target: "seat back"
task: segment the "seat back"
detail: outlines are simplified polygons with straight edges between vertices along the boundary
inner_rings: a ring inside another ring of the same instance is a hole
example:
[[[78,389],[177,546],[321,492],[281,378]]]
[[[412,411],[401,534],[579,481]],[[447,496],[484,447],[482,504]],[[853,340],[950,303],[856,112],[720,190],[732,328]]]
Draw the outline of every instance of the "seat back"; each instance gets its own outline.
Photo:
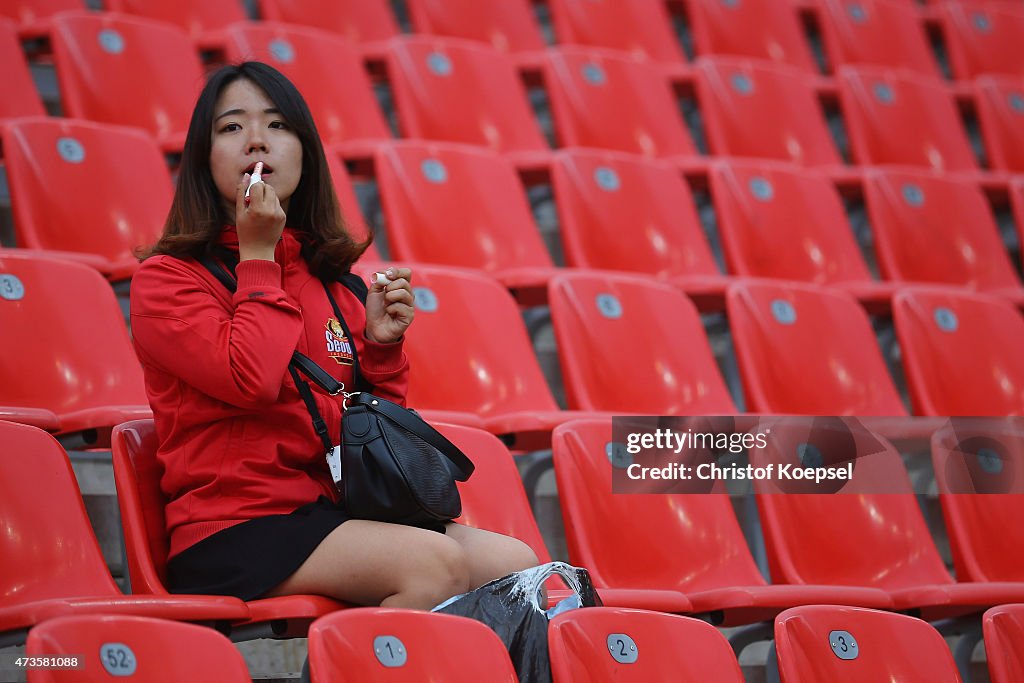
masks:
[[[0,254],[0,273],[4,278],[5,297],[0,298],[0,329],[17,332],[0,335],[0,404],[47,409],[57,414],[63,431],[108,428],[123,420],[124,410],[149,411],[141,369],[132,349],[116,297],[109,286],[94,270],[76,263],[36,255],[27,250],[2,250]],[[62,334],[53,327],[59,322]]]
[[[322,29],[268,22],[254,23],[244,22],[231,25],[226,31],[228,60],[234,62],[249,60],[263,61],[279,70],[294,83],[305,99],[315,120],[318,131],[325,145],[364,139],[383,140],[390,138],[390,132],[378,105],[360,55],[352,44],[337,34]]]
[[[499,152],[547,150],[547,146],[531,111],[524,86],[510,57],[489,46],[467,40],[421,36],[392,41],[388,46],[387,66],[400,126],[404,137],[467,143],[486,147]]]
[[[552,185],[559,215],[559,228],[567,266],[639,272],[661,276],[696,275],[719,275],[718,270],[705,236],[688,185],[673,166],[621,152],[579,149],[556,152],[551,170]]]
[[[935,77],[942,76],[933,57],[918,7],[911,3],[886,0],[823,0],[819,15],[825,48],[832,71],[846,64],[871,64],[909,70]]]
[[[930,535],[899,453],[887,442],[850,419],[799,417],[788,417],[761,426],[767,433],[765,447],[748,449],[750,462],[756,469],[771,464],[810,467],[815,453],[820,453],[830,465],[853,461],[853,478],[850,482],[824,481],[820,484],[780,479],[753,481],[772,578],[777,583],[862,586],[893,590],[923,585],[952,583]]]
[[[45,21],[57,13],[68,11],[83,10],[84,4],[79,0],[11,0],[0,5],[0,16],[5,16],[14,20],[20,24],[27,25]]]
[[[610,0],[551,0],[548,4],[557,43],[607,48],[630,53],[635,57],[647,58],[654,61],[679,63],[685,61],[685,56],[672,30],[671,18],[666,4],[657,0],[635,0],[627,3]]]
[[[166,498],[161,487],[164,466],[156,456],[159,444],[153,419],[127,422],[115,427],[112,436],[112,450],[113,470],[124,537],[129,574],[134,593],[166,594],[166,564],[170,545],[165,516]]]
[[[656,65],[635,60],[623,53],[605,49],[570,47],[550,51],[545,66],[545,79],[556,134],[560,147],[589,147],[618,150],[650,157],[664,157],[697,154],[685,126],[668,81],[660,68]]]
[[[52,45],[65,115],[108,123],[140,127],[167,144],[182,144],[204,78],[200,61],[188,36],[179,28],[162,22],[111,13],[78,12],[59,15],[53,19]]]
[[[413,24],[419,33],[468,39],[486,43],[503,52],[512,53],[545,49],[545,42],[533,13],[533,9],[529,0],[407,0],[406,5]]]
[[[116,280],[127,277],[138,267],[137,251],[158,241],[172,198],[172,183],[164,160],[153,140],[141,131],[119,126],[66,119],[41,117],[14,121],[0,132],[12,199],[12,206],[19,245],[35,249],[48,249],[94,254],[102,259],[104,273]]]
[[[17,606],[39,600],[84,596],[94,597],[122,595],[107,569],[99,544],[93,531],[69,460],[62,447],[52,436],[34,427],[0,421],[0,489],[0,516],[4,521],[5,532],[0,535],[0,552],[5,567],[0,574],[0,608]]]
[[[361,43],[391,39],[399,34],[399,26],[392,12],[388,0],[259,0],[262,18],[267,21],[316,27],[339,34],[352,43]]]
[[[1021,285],[1003,244],[995,218],[983,191],[972,183],[928,173],[887,169],[869,171],[865,178],[864,191],[880,270],[887,279],[904,281],[933,282],[963,285],[976,289],[1011,288]]]
[[[520,266],[554,267],[534,221],[525,193],[511,162],[489,151],[471,146],[410,141],[379,146],[375,155],[376,169],[391,256],[397,259],[471,267],[491,271]]]
[[[701,620],[651,611],[604,607],[595,607],[562,613],[551,620],[548,635],[553,683],[567,683],[580,680],[595,681],[631,681],[639,683],[658,680],[669,680],[690,683],[709,681],[742,683],[744,679],[735,655],[727,640],[716,628]]]
[[[107,11],[122,12],[176,25],[183,30],[193,39],[200,38],[206,32],[221,30],[233,23],[247,20],[247,16],[242,4],[237,2],[210,2],[203,0],[107,0],[105,7]]]
[[[670,415],[691,414],[729,415],[737,411],[718,369],[696,308],[678,289],[645,276],[579,272],[556,275],[549,283],[549,301],[568,405],[571,409]]]
[[[4,83],[4,96],[0,100],[0,120],[24,116],[43,116],[47,115],[28,67],[18,34],[16,24],[10,20],[0,17],[0,82]]]
[[[809,75],[788,66],[723,57],[702,57],[695,64],[696,91],[700,104],[710,153],[717,155],[780,159],[804,165],[840,165],[842,161],[833,143]]]
[[[716,162],[710,169],[709,179],[716,210],[717,224],[729,270],[738,275],[806,281],[821,284],[870,281],[871,277],[847,220],[841,197],[833,184],[820,174],[805,171],[798,167],[772,162]]]
[[[597,587],[698,591],[729,586],[759,586],[765,583],[755,565],[724,488],[718,484],[715,492],[665,493],[654,495],[625,495],[612,493],[612,468],[626,464],[625,444],[613,442],[611,419],[601,420],[575,420],[555,427],[552,438],[553,456],[570,560],[573,564],[587,567]],[[702,482],[709,492],[714,482]]]
[[[874,67],[843,67],[836,72],[840,101],[849,135],[851,157],[856,163],[864,165],[900,164],[930,168],[939,171],[977,170],[977,163],[949,89],[943,82],[919,75]]]
[[[730,286],[726,298],[727,311],[748,410],[754,412],[817,415],[902,415],[906,412],[884,362],[867,315],[850,294],[806,284],[775,281],[747,281]]]
[[[775,619],[775,640],[780,675],[784,681],[805,681],[809,683],[843,680],[873,681],[890,680],[911,683],[927,683],[940,680],[958,683],[961,679],[950,650],[943,638],[928,622],[901,614],[851,607],[813,605],[788,609]]]
[[[25,654],[30,657],[59,657],[77,655],[82,661],[82,666],[74,670],[38,670],[30,672],[28,680],[34,683],[89,683],[104,678],[130,677],[137,681],[157,681],[186,680],[198,683],[244,683],[251,680],[244,658],[227,637],[209,627],[139,616],[77,615],[50,619],[33,628],[28,635]]]
[[[961,581],[1024,581],[1024,569],[1015,554],[1006,552],[1006,548],[1019,547],[1024,540],[1024,534],[1015,522],[1024,512],[1024,488],[1020,480],[1024,465],[1024,438],[1019,430],[1013,431],[1005,419],[964,419],[954,419],[950,425],[934,433],[931,439],[931,456],[957,578]]]
[[[986,74],[1000,74],[1024,76],[1024,60],[1020,48],[1021,37],[1024,33],[1024,9],[1014,3],[988,2],[984,4],[967,2],[946,2],[941,10],[941,20],[951,68],[955,78],[967,80]]]
[[[745,0],[741,2],[693,2],[687,4],[688,16],[692,29],[695,52],[700,56],[715,55],[728,55],[787,64],[810,73],[816,72],[816,66],[806,43],[797,13],[791,6],[771,0]]]
[[[983,632],[989,671],[992,683],[1010,683],[1024,679],[1024,605],[1014,604],[994,607],[986,611],[983,618]]]
[[[906,288],[893,298],[893,315],[911,400],[916,414],[944,416],[969,415],[1024,415],[1024,357],[1019,352],[1020,339],[1024,339],[1024,316],[1010,304],[1001,300],[954,290]]]
[[[991,167],[997,170],[1024,172],[1024,78],[1016,77],[981,77],[975,81],[975,101],[988,160]]]
[[[496,633],[479,621],[445,614],[382,608],[356,608],[334,613],[317,619],[309,628],[309,664],[312,683],[356,681],[424,681],[428,680],[516,682],[517,678],[506,648]]]
[[[338,199],[346,227],[357,241],[363,241],[370,235],[371,231],[362,212],[351,178],[343,162],[340,150],[336,147],[326,147],[325,154],[329,170],[336,195]],[[369,248],[361,258],[367,260],[380,260],[380,255],[375,243],[371,243]]]

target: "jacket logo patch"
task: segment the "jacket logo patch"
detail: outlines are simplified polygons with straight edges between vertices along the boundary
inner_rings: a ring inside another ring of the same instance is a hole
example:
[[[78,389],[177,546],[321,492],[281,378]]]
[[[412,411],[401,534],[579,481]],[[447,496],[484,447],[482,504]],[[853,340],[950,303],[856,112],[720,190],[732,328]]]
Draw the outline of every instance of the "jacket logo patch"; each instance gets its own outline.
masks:
[[[340,365],[353,365],[353,356],[352,347],[350,341],[345,334],[342,326],[339,321],[333,318],[329,318],[326,324],[326,329],[325,336],[328,356],[332,358]]]

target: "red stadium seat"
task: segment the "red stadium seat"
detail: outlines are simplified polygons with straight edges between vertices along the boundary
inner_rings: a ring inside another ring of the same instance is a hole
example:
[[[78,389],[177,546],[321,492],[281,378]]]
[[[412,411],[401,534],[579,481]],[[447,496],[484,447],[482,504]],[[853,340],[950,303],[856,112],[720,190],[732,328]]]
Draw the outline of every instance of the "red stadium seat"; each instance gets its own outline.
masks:
[[[407,0],[406,4],[412,22],[418,33],[468,39],[486,43],[503,52],[514,53],[544,50],[546,46],[533,12],[530,0]]]
[[[695,613],[709,613],[716,625],[734,626],[769,619],[790,606],[823,602],[885,608],[891,604],[887,594],[875,589],[833,586],[769,586],[757,569],[721,481],[714,492],[664,493],[649,495],[613,493],[612,470],[624,445],[613,441],[611,420],[579,420],[557,427],[553,435],[554,463],[571,563],[587,567],[598,590],[621,586],[681,591],[689,597]]]
[[[810,77],[795,69],[769,63],[717,57],[698,59],[695,69],[697,93],[701,108],[710,152],[715,155],[740,156],[787,160],[810,166],[840,166],[842,162],[830,135]]]
[[[391,10],[388,0],[258,0],[263,20],[269,21],[316,27],[339,34],[355,44],[386,40],[399,35],[399,27]]]
[[[309,669],[312,683],[336,683],[372,681],[414,682],[435,680],[469,683],[487,681],[515,683],[517,677],[504,645],[496,633],[479,621],[453,615],[384,608],[359,608],[321,618],[311,626],[309,634]]]
[[[699,1],[686,3],[697,56],[726,55],[784,63],[811,73],[817,72],[814,60],[808,47],[796,12],[791,4],[772,0],[745,0],[741,2],[715,2]]]
[[[195,102],[203,83],[202,66],[191,42],[183,30],[165,23],[110,13],[77,12],[59,15],[53,19],[52,44],[64,112],[67,116],[143,128],[167,150],[180,152]]]
[[[32,629],[26,643],[25,655],[29,657],[58,657],[79,656],[82,665],[74,670],[41,669],[28,672],[28,683],[92,683],[98,680],[128,677],[139,683],[155,683],[172,680],[186,680],[196,683],[246,683],[251,680],[245,660],[228,638],[212,629],[189,624],[138,616],[77,615],[51,619]]]
[[[557,42],[566,45],[571,44],[614,49],[655,61],[680,63],[685,61],[685,56],[672,31],[671,19],[665,3],[660,0],[634,0],[628,3],[615,0],[549,0],[548,4]]]
[[[557,138],[561,147],[592,147],[630,152],[650,157],[694,157],[697,152],[689,136],[665,74],[654,65],[633,59],[624,53],[596,48],[564,47],[549,52],[544,74]]]
[[[752,412],[818,415],[863,415],[886,416],[906,415],[906,411],[887,369],[866,313],[848,293],[807,284],[764,280],[735,284],[727,291],[727,311],[748,410]]]
[[[645,276],[591,272],[558,274],[549,284],[549,300],[568,406],[573,409],[656,415],[731,415],[737,411],[715,362],[697,309],[678,289]]]
[[[159,237],[172,199],[172,179],[159,149],[151,138],[139,130],[78,120],[39,117],[14,121],[0,131],[11,194],[16,237],[19,246],[35,249],[60,250],[92,255],[103,273],[113,280],[126,279],[139,267],[137,250],[154,244]]]
[[[9,20],[0,18],[0,81],[4,82],[4,96],[0,100],[0,120],[23,116],[45,116],[46,112],[25,59],[15,23]]]
[[[0,16],[4,16],[17,21],[19,33],[25,38],[34,38],[46,35],[50,27],[50,19],[56,14],[68,11],[85,10],[85,4],[84,0],[10,0],[0,4]]]
[[[999,74],[1024,76],[1024,57],[1019,46],[1024,33],[1024,7],[1020,3],[998,2],[977,3],[963,2],[946,2],[941,11],[943,33],[954,78],[967,80],[986,74]]]
[[[890,0],[821,0],[819,13],[825,48],[832,71],[849,64],[869,64],[909,70],[939,78],[941,73],[933,56],[918,8],[909,2],[894,2]]]
[[[823,584],[856,585],[881,589],[891,594],[895,610],[916,609],[927,621],[979,612],[999,603],[1024,600],[1024,582],[956,583],[947,572],[924,519],[899,452],[894,447],[856,423],[837,424],[837,418],[791,417],[760,425],[766,436],[766,447],[747,450],[753,467],[765,467],[770,463],[806,466],[806,454],[817,452],[837,462],[853,461],[853,478],[836,489],[835,482],[789,481],[779,478],[753,481],[773,581],[790,584]]]
[[[975,102],[989,164],[993,169],[1005,171],[1024,172],[1024,78],[998,77],[981,77],[975,83]]]
[[[906,288],[893,298],[893,315],[911,399],[916,414],[941,416],[962,415],[1024,415],[1024,359],[1019,352],[1020,340],[1024,338],[1024,316],[1009,303],[987,296],[948,289]]]
[[[519,471],[507,448],[493,435],[480,429],[460,425],[437,424],[436,428],[464,452],[470,454],[476,468],[471,478],[459,486],[464,511],[458,521],[473,527],[512,536],[526,543],[533,549],[541,565],[550,562],[551,557],[532,513]],[[600,594],[604,605],[649,609],[676,613],[690,611],[690,603],[683,594],[673,591],[620,589],[616,590],[603,589]],[[547,582],[549,603],[553,605],[568,595],[563,582],[556,575]]]
[[[682,683],[700,683],[707,681],[742,683],[744,678],[734,653],[725,637],[711,625],[697,619],[645,611],[598,607],[570,611],[556,616],[550,623],[548,637],[553,679],[554,683],[571,683],[582,679],[593,683],[666,681],[670,680]]]
[[[717,226],[730,272],[742,276],[789,279],[839,287],[851,292],[867,305],[886,307],[895,287],[874,281],[862,256],[847,219],[841,197],[832,182],[822,175],[792,165],[773,162],[722,161],[712,164],[709,176],[717,217]]]
[[[183,30],[194,40],[205,46],[213,46],[223,41],[222,31],[230,24],[248,19],[242,3],[235,0],[220,2],[210,2],[206,0],[105,0],[105,10],[139,16],[176,25]]]
[[[79,614],[108,614],[148,616],[186,621],[211,622],[244,619],[248,613],[244,603],[234,598],[184,595],[156,597],[122,594],[108,571],[96,537],[93,532],[67,455],[53,437],[33,427],[0,421],[0,475],[0,514],[4,521],[5,533],[0,534],[0,552],[5,560],[0,579],[0,647],[24,643],[29,628],[54,617]]]
[[[0,404],[47,410],[58,416],[60,432],[67,435],[77,433],[89,446],[106,444],[112,427],[122,421],[151,415],[140,368],[133,352],[116,298],[108,284],[93,270],[82,265],[21,250],[1,250],[0,271],[4,281],[4,296],[0,301],[0,328],[18,332],[0,335]],[[55,334],[56,320],[68,334]]]
[[[873,169],[865,175],[864,190],[880,270],[887,280],[929,282],[961,285],[1011,298],[1019,305],[1024,306],[1024,291],[1001,239],[992,211],[983,191],[975,184],[925,172]]]
[[[989,671],[992,683],[1013,683],[1024,679],[1024,604],[996,606],[986,612],[983,618],[984,639]]]
[[[390,131],[377,103],[370,81],[356,48],[337,35],[318,29],[267,22],[259,23],[245,23],[232,24],[226,31],[228,61],[236,62],[248,59],[265,62],[279,70],[294,83],[305,99],[314,117],[318,131],[325,145],[341,144],[343,152],[351,148],[363,150],[390,138]]]
[[[371,231],[367,224],[351,181],[351,177],[342,161],[340,148],[325,147],[325,152],[332,181],[342,212],[346,227],[357,240],[361,241],[367,238]],[[380,255],[374,242],[368,249],[361,258],[367,261],[380,261]]]
[[[941,81],[909,73],[870,67],[845,67],[839,69],[837,77],[840,101],[849,135],[851,155],[855,162],[862,165],[897,164],[927,167],[939,171],[973,171],[978,167],[950,90]]]
[[[401,131],[405,137],[475,144],[506,154],[515,153],[527,157],[539,155],[546,158],[548,148],[531,111],[525,88],[510,57],[493,48],[473,41],[422,36],[392,41],[387,50],[387,67]]]
[[[164,469],[155,455],[159,444],[152,419],[127,422],[115,428],[112,438],[112,457],[118,504],[124,533],[126,556],[133,593],[160,597],[169,595],[165,585],[169,540],[164,512],[166,501],[160,484]],[[311,595],[292,595],[252,600],[247,603],[249,619],[238,619],[235,627],[239,632],[251,632],[257,637],[302,637],[315,618],[342,608],[343,604],[323,596]],[[261,631],[261,625],[269,625],[272,632]]]
[[[375,165],[391,255],[393,259],[477,268],[491,273],[510,288],[532,298],[543,300],[544,286],[554,270],[554,265],[533,219],[526,195],[513,166],[509,161],[487,150],[465,145],[403,141],[379,147],[375,156]]]
[[[857,608],[816,605],[787,610],[776,618],[775,635],[779,672],[783,682],[822,683],[841,680],[854,681],[899,681],[907,683],[959,682],[961,678],[946,642],[936,629],[926,622],[910,616]]]

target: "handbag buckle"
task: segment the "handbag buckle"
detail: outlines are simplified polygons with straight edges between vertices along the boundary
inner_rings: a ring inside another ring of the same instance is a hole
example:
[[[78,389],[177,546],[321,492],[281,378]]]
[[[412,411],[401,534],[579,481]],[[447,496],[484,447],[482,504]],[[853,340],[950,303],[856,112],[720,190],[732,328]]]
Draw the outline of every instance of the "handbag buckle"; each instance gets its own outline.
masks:
[[[335,393],[336,396],[339,392],[343,397],[342,404],[342,409],[347,411],[348,407],[348,401],[353,397],[361,393],[362,392],[346,392],[342,389]]]

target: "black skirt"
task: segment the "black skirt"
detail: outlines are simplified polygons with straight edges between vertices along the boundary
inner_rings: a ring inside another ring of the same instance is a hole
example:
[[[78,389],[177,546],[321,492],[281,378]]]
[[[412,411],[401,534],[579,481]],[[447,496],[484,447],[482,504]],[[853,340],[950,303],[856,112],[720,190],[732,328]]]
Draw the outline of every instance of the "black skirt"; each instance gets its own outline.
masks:
[[[167,562],[167,582],[169,592],[180,594],[226,595],[246,600],[257,599],[284,581],[300,568],[322,541],[337,527],[350,519],[344,509],[323,495],[317,501],[303,506],[288,514],[271,515],[246,521],[218,532],[189,547]],[[444,526],[440,524],[426,528],[444,534]]]

